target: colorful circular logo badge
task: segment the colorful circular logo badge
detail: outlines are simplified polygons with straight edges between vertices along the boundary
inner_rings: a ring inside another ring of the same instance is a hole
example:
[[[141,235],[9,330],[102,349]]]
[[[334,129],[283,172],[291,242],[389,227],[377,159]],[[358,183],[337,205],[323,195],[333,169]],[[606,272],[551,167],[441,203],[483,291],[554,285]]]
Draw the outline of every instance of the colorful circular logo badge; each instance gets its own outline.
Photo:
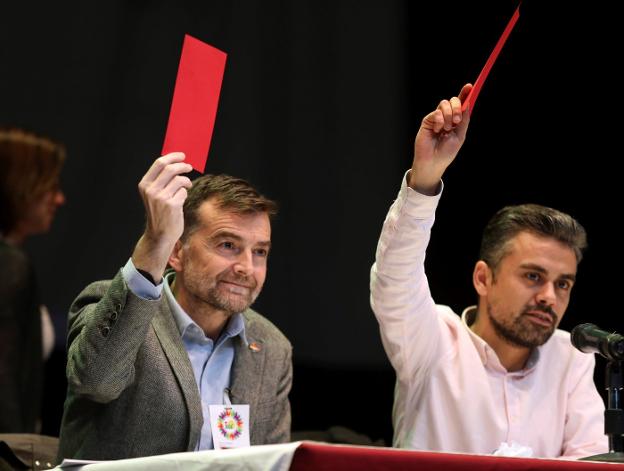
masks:
[[[242,419],[238,413],[230,408],[226,408],[218,415],[217,427],[222,436],[230,440],[234,440],[241,436],[244,425]]]

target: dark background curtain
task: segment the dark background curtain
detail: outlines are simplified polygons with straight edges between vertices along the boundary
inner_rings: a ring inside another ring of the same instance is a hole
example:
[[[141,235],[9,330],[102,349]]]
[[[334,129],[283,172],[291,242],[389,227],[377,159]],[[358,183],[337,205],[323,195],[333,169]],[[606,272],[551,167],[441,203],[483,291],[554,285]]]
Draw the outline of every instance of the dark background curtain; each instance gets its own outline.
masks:
[[[229,53],[207,172],[223,172],[247,178],[282,206],[273,228],[273,249],[266,286],[255,307],[282,328],[294,345],[295,381],[292,396],[294,430],[321,429],[340,424],[390,443],[394,375],[381,346],[378,328],[369,305],[368,279],[381,224],[412,158],[413,138],[423,116],[469,81],[474,81],[518,2],[430,2],[374,0],[298,1],[112,1],[102,2],[4,2],[0,19],[0,123],[25,127],[66,142],[69,153],[62,180],[67,199],[50,234],[30,240],[27,247],[38,270],[42,298],[53,313],[62,337],[67,309],[78,292],[92,280],[110,278],[125,263],[143,229],[144,213],[135,185],[161,149],[184,32]],[[614,4],[600,0],[580,5],[526,0],[519,21],[480,95],[464,149],[445,177],[446,186],[428,252],[427,267],[434,299],[459,311],[476,300],[470,279],[483,225],[503,205],[534,201],[572,213],[588,229],[590,245],[562,328],[590,321],[612,330],[623,329],[617,299],[611,291],[620,261],[618,223],[620,137],[621,85],[617,73],[622,40]],[[56,435],[65,391],[63,337],[48,366],[44,431]]]

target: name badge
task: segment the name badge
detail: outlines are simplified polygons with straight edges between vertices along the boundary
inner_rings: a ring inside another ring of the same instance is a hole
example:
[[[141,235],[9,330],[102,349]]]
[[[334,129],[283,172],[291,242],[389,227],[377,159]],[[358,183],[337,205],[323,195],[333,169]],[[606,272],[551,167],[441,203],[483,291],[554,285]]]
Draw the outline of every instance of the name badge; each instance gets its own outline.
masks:
[[[209,410],[214,449],[222,449],[246,447],[250,447],[249,422],[249,404],[240,405],[236,404],[234,405],[210,405]]]

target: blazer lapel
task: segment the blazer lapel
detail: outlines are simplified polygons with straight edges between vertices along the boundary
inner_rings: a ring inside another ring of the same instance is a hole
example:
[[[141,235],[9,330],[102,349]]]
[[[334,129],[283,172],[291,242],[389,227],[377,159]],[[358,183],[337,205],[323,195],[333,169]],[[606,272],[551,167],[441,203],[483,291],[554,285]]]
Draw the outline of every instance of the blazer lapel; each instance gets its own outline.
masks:
[[[151,322],[165,354],[176,376],[187,405],[190,421],[190,428],[188,449],[193,450],[199,438],[203,422],[203,416],[198,388],[190,361],[171,311],[167,300],[165,300]]]
[[[248,343],[247,344],[242,336],[236,337],[235,354],[231,377],[230,397],[232,404],[250,404],[250,430],[253,430],[256,415],[255,411],[261,391],[261,386],[265,365],[266,356],[263,339],[255,336],[253,332],[253,323],[249,321],[247,316],[243,313],[245,324],[245,334]]]

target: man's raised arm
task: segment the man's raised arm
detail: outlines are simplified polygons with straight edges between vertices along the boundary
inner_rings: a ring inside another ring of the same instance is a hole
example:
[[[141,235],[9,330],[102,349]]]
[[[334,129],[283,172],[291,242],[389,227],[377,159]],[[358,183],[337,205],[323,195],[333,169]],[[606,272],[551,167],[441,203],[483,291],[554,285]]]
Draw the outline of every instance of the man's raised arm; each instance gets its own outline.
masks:
[[[424,269],[425,251],[428,244],[436,207],[441,193],[441,178],[445,170],[455,158],[465,139],[469,118],[468,111],[461,113],[461,103],[473,87],[467,83],[462,89],[459,96],[440,102],[437,108],[423,119],[415,140],[413,165],[403,182],[398,196],[386,218],[377,248],[376,261],[371,270],[371,305],[379,323],[384,347],[400,381],[408,382],[419,381],[420,376],[436,358],[439,336],[435,335],[439,327],[438,310],[431,296]]]

